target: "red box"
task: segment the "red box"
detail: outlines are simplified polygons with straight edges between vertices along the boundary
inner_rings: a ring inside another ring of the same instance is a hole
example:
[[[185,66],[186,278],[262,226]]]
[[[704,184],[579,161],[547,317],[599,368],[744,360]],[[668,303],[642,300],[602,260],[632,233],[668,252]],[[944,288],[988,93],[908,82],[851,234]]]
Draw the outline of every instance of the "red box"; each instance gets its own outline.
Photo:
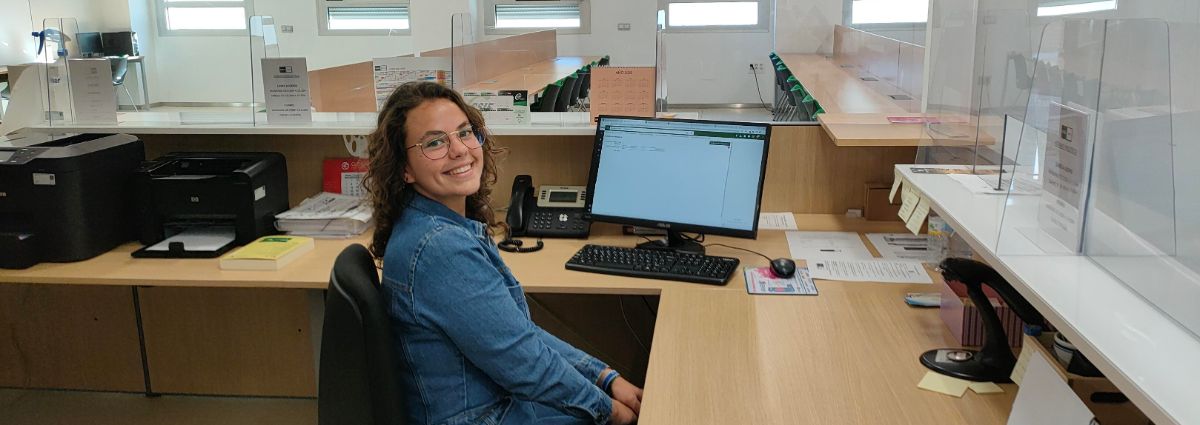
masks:
[[[966,286],[959,282],[947,282],[939,280],[939,288],[941,293],[940,316],[960,344],[964,346],[982,346],[984,339],[983,330],[984,326],[979,312],[967,296]],[[995,292],[985,285],[984,291],[1003,324],[1011,347],[1018,347],[1022,346],[1024,323],[1015,312],[1008,308]]]
[[[323,175],[322,190],[326,192],[359,196],[365,196],[365,190],[362,186],[361,182],[368,167],[368,160],[357,158],[326,158],[323,162]]]

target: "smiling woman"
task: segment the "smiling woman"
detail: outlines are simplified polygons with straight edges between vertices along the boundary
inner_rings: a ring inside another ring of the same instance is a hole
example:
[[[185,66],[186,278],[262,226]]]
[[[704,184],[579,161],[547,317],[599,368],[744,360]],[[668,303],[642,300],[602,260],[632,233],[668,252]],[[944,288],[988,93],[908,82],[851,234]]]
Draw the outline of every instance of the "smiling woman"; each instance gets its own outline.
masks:
[[[399,86],[383,104],[376,129],[370,137],[370,167],[365,182],[375,210],[376,229],[371,250],[383,267],[382,286],[394,339],[399,381],[410,423],[581,424],[632,424],[640,410],[642,392],[602,362],[550,334],[533,323],[522,287],[506,266],[489,234],[495,218],[487,205],[492,184],[496,181],[495,142],[487,133],[481,113],[451,89],[433,82],[413,82]]]

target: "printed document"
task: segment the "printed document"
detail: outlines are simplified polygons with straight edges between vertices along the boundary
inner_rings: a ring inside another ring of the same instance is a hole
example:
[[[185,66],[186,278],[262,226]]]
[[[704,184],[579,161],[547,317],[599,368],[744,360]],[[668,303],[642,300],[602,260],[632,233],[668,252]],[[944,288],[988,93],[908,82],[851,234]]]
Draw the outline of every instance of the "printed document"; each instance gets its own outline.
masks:
[[[907,260],[809,260],[808,263],[811,276],[816,279],[847,281],[860,281],[894,283],[931,284],[932,280],[920,261]]]
[[[869,259],[874,257],[863,243],[857,232],[824,232],[802,231],[787,231],[786,236],[792,258],[799,259],[812,259],[816,258],[835,259]]]
[[[776,213],[764,212],[760,214],[758,229],[763,230],[797,230],[797,225],[794,216],[791,212],[782,212]]]

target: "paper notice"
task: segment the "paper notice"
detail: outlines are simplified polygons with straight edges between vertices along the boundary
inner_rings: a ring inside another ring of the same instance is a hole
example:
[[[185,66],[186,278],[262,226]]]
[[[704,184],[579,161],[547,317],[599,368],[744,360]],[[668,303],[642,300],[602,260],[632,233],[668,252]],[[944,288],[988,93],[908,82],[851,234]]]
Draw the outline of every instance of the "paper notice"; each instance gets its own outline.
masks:
[[[374,58],[373,63],[373,74],[377,109],[381,109],[388,96],[403,83],[414,81],[430,81],[449,86],[451,77],[451,57],[389,57],[387,58]]]
[[[305,57],[295,58],[261,58],[263,85],[267,108],[267,119],[269,124],[292,123],[307,123],[312,122],[312,117],[309,90],[309,81]]]
[[[92,123],[117,123],[115,96],[115,90],[112,80],[112,72],[110,62],[105,59],[69,59],[68,64],[68,71],[70,82],[70,92],[77,122]]]
[[[763,230],[796,230],[797,226],[794,215],[790,212],[774,213],[765,212],[760,214],[758,229]]]
[[[916,235],[904,233],[868,233],[867,238],[884,259],[896,259],[913,260],[927,262],[936,262],[940,260],[940,252],[930,253],[928,235]]]
[[[851,232],[813,232],[789,231],[786,235],[792,258],[799,259],[812,259],[816,258],[837,259],[867,259],[874,258],[857,233]]]
[[[814,279],[895,283],[926,284],[931,284],[932,280],[921,262],[906,260],[813,260],[809,259],[808,263],[810,274]]]

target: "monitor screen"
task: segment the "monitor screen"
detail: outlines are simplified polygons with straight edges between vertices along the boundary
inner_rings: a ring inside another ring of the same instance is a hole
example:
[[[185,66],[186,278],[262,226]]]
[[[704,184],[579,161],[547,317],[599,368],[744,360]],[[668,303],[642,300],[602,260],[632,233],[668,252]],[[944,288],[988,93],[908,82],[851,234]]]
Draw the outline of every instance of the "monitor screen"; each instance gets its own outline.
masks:
[[[599,119],[589,187],[587,208],[593,220],[665,228],[675,231],[699,232],[744,237],[755,237],[770,132],[768,124],[666,119],[611,117],[604,116]]]

